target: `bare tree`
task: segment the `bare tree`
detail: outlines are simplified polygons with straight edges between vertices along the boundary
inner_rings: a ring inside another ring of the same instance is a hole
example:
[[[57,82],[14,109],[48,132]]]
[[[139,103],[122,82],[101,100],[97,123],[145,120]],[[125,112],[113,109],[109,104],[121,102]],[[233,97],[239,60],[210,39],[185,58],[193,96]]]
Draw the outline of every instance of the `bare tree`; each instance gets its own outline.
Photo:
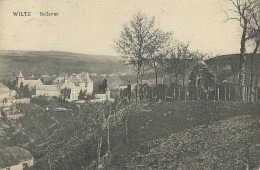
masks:
[[[169,43],[170,37],[166,37],[165,42],[167,42],[164,47],[155,52],[151,57],[149,61],[149,65],[152,70],[154,70],[155,76],[155,81],[157,85],[158,83],[158,76],[161,72],[163,74],[165,70],[165,62],[166,58],[171,52],[172,51],[170,47],[170,41]]]
[[[255,69],[254,63],[256,56],[258,49],[259,51],[260,41],[260,0],[257,0],[256,4],[255,5],[254,3],[255,7],[250,9],[250,14],[252,18],[252,19],[249,25],[248,34],[250,39],[253,43],[254,44],[254,48],[253,52],[251,56],[250,65],[250,95],[249,99],[251,103],[253,98],[254,98],[253,94],[254,82],[254,67]]]
[[[195,59],[192,53],[189,49],[189,42],[185,44],[183,43],[179,43],[179,44],[177,48],[177,56],[181,61],[178,67],[180,68],[178,69],[180,74],[182,78],[182,84],[184,87],[185,83],[185,79],[187,75],[187,70],[191,65]]]
[[[248,35],[248,29],[251,19],[252,21],[252,17],[250,14],[251,9],[254,7],[257,1],[258,0],[227,0],[231,3],[232,7],[231,9],[227,9],[225,12],[227,16],[228,20],[235,20],[239,21],[239,23],[242,29],[242,32],[240,44],[240,69],[239,80],[239,84],[242,88],[241,93],[241,100],[245,100],[245,74],[245,67],[246,55],[245,57],[246,49],[246,42],[250,39]]]
[[[115,47],[117,51],[124,59],[128,61],[128,63],[136,67],[137,73],[136,102],[140,101],[140,83],[142,67],[145,61],[154,54],[157,50],[161,48],[165,42],[166,37],[170,37],[170,33],[164,33],[159,29],[155,27],[155,17],[150,18],[140,12],[133,17],[133,18],[129,23],[124,25],[122,32],[121,30],[120,38],[115,43]]]
[[[197,51],[196,52],[192,52],[189,48],[189,43],[185,43],[179,42],[175,45],[174,51],[166,60],[166,66],[165,68],[167,73],[168,73],[175,76],[175,83],[177,84],[179,83],[179,79],[182,78],[182,84],[184,87],[185,83],[185,80],[189,71],[188,70],[191,66],[193,64],[198,62],[199,61],[204,59],[206,55]]]
[[[149,63],[149,61],[145,61],[142,66],[141,70],[140,81],[141,86],[143,83],[144,76],[146,72],[150,70]]]

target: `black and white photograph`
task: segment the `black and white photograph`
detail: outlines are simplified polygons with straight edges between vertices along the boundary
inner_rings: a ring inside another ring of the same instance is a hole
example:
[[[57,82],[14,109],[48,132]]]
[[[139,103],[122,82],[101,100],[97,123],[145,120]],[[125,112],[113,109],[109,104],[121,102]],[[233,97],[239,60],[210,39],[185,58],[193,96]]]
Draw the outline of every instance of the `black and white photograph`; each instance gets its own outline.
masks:
[[[0,170],[260,170],[260,0],[88,0],[0,0]]]

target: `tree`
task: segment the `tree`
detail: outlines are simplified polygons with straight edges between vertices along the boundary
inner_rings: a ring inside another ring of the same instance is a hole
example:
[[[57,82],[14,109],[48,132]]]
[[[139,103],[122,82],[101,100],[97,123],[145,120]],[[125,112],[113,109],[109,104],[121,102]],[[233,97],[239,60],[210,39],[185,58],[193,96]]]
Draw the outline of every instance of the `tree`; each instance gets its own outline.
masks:
[[[100,85],[99,85],[98,89],[99,93],[103,93],[102,94],[106,93],[106,89],[108,86],[107,79],[104,79]]]
[[[189,43],[185,44],[183,43],[179,43],[177,47],[177,58],[181,60],[181,61],[178,67],[179,67],[179,74],[181,75],[182,79],[182,84],[184,87],[185,81],[187,68],[193,63],[193,59],[196,59],[191,57],[193,57],[192,53],[189,49]]]
[[[84,100],[85,98],[85,94],[83,90],[82,92],[82,88],[79,93],[79,97],[78,95],[79,100]]]
[[[31,97],[31,93],[29,89],[28,85],[27,85],[23,87],[23,93],[24,97]]]
[[[250,14],[252,18],[252,19],[249,25],[248,34],[251,41],[253,41],[254,47],[253,54],[252,52],[250,63],[250,95],[249,99],[251,103],[253,97],[254,79],[254,62],[258,49],[259,51],[260,41],[260,1],[258,0],[256,1],[255,7],[250,9]]]
[[[185,83],[185,79],[187,75],[187,70],[191,65],[193,63],[201,60],[204,58],[204,54],[197,52],[191,52],[189,49],[189,43],[187,43],[177,42],[176,46],[175,46],[173,51],[170,56],[166,59],[166,66],[165,68],[167,73],[171,74],[171,78],[174,73],[175,77],[175,83],[178,84],[180,76],[181,76],[183,86]]]
[[[158,74],[163,73],[164,73],[165,69],[165,62],[166,58],[171,52],[171,48],[168,46],[170,46],[169,42],[166,42],[170,40],[170,37],[166,37],[169,38],[165,40],[166,44],[165,42],[165,47],[162,48],[157,51],[153,54],[149,60],[149,64],[150,68],[154,70],[155,74],[155,81],[157,85],[158,83]]]
[[[228,18],[228,20],[235,20],[239,21],[239,23],[242,29],[242,32],[240,44],[240,69],[239,80],[239,84],[242,88],[241,93],[241,100],[245,100],[245,74],[245,67],[246,55],[245,57],[246,49],[246,43],[250,38],[248,35],[248,28],[250,23],[252,19],[252,16],[250,15],[250,11],[254,8],[256,3],[258,0],[227,0],[231,3],[232,7],[231,9],[227,9],[225,12]]]
[[[146,71],[150,70],[150,68],[148,64],[148,60],[147,62],[143,62],[145,63],[143,64],[141,70],[140,82],[141,86],[143,83],[143,79]]]
[[[237,68],[238,64],[234,61],[233,62],[233,58],[228,59],[226,60],[222,60],[218,58],[220,57],[215,57],[208,60],[207,63],[209,65],[210,69],[214,75],[216,84],[217,83],[220,83],[228,77],[233,75],[233,84],[235,81],[235,77],[237,73],[238,71],[239,73],[239,69]],[[230,69],[229,67],[230,65]]]
[[[140,87],[141,73],[144,62],[150,57],[164,45],[165,41],[171,34],[169,33],[165,33],[159,29],[155,27],[155,17],[150,18],[140,12],[135,15],[129,23],[125,24],[121,32],[120,37],[115,43],[115,47],[117,51],[117,53],[121,55],[128,63],[136,68],[137,72],[136,101],[140,101]]]

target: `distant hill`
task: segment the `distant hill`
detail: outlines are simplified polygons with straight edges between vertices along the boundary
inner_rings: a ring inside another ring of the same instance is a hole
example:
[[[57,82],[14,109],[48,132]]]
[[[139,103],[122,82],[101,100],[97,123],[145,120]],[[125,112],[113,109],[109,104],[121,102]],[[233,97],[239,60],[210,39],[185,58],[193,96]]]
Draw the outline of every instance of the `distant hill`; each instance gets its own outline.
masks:
[[[69,52],[51,51],[0,51],[0,80],[14,78],[17,73],[22,70],[25,76],[33,75],[38,76],[44,74],[59,74],[60,72],[77,73],[85,71],[85,72],[104,73],[120,73],[124,72],[128,73],[132,71],[126,66],[122,63],[118,62],[121,58],[115,56],[99,55],[93,55],[73,53]]]
[[[214,57],[206,60],[206,63],[211,65],[212,64],[218,63],[222,65],[231,65],[235,67],[238,67],[240,62],[240,54],[231,54],[227,55],[223,55]],[[248,67],[251,58],[251,54],[246,54],[246,64]],[[257,54],[257,57],[255,59],[255,64],[260,66],[260,54]]]
[[[211,70],[215,75],[219,74],[219,76],[224,76],[227,78],[228,76],[230,81],[234,79],[234,82],[238,83],[238,76],[240,69],[240,58],[239,54],[231,54],[229,55],[224,55],[211,58],[205,61],[208,65]],[[251,54],[246,54],[246,60],[245,64],[246,68],[246,75],[245,73],[246,82],[249,82],[249,78],[251,65]],[[260,78],[260,54],[257,54],[257,56],[254,61],[254,72],[256,76],[257,74],[258,80],[259,82]]]
[[[238,84],[238,76],[240,69],[240,58],[239,54],[231,54],[227,55],[224,55],[218,56],[205,60],[205,63],[209,66],[209,70],[213,73],[215,77],[217,82],[221,82],[223,80],[227,80],[231,83],[236,84]],[[184,80],[184,84],[187,85],[190,81],[189,82],[189,77],[191,73],[195,67],[197,63],[198,62],[194,62],[190,61],[192,62],[189,67],[186,68],[185,72],[186,76]],[[257,56],[255,59],[254,63],[255,73],[258,77],[258,83],[260,86],[260,54],[257,54]],[[249,83],[249,73],[250,75],[249,68],[251,67],[250,63],[251,59],[251,54],[246,54],[246,73],[245,78],[246,76],[246,82]],[[175,76],[165,75],[164,78],[164,83],[167,84],[174,83],[177,81],[176,80]],[[153,71],[151,72],[153,76],[147,80],[148,85],[149,84],[155,84],[155,80]],[[178,81],[179,84],[183,84],[183,80],[179,76]],[[159,83],[161,82],[162,77],[158,77]],[[179,60],[181,66],[181,59],[180,61]]]

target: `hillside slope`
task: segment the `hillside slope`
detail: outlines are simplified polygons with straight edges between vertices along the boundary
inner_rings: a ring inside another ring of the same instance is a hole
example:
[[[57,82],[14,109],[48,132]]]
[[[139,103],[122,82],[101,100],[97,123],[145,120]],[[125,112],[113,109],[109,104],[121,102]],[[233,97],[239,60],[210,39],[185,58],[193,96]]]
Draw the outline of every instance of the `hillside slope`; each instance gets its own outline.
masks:
[[[240,58],[239,54],[231,54],[229,55],[224,55],[211,58],[205,61],[208,65],[210,69],[216,77],[214,78],[219,79],[229,79],[229,81],[233,81],[238,83],[238,76],[240,69]],[[251,59],[251,54],[246,54],[246,58],[245,67],[246,70],[245,75],[246,82],[251,82],[249,81],[250,77]],[[260,54],[257,54],[256,58],[254,60],[254,73],[258,78],[258,82],[260,79]]]
[[[142,169],[238,169],[245,168],[245,164],[252,165],[249,167],[257,167],[258,161],[260,159],[259,154],[259,149],[257,150],[257,145],[252,142],[252,140],[257,133],[257,128],[256,124],[251,116],[248,115],[244,116],[239,116],[213,123],[208,126],[201,126],[181,132],[170,135],[169,138],[156,140],[151,143],[146,143],[151,146],[147,154],[143,155],[139,152],[132,153],[130,160],[128,163],[128,169],[135,169],[138,167]]]
[[[127,124],[128,130],[127,140],[126,142],[125,120],[125,116],[119,112],[115,114],[115,119],[120,122],[115,126],[111,126],[110,133],[111,151],[112,157],[110,162],[107,167],[109,169],[175,169],[176,166],[186,169],[194,169],[192,167],[214,169],[241,169],[246,158],[251,166],[257,165],[257,156],[260,151],[258,130],[259,128],[259,114],[260,108],[257,103],[253,104],[236,102],[197,102],[187,101],[185,102],[169,102],[157,103],[145,102],[138,105],[132,105],[129,112]],[[0,119],[0,146],[21,146],[30,151],[38,162],[33,169],[46,169],[48,155],[53,155],[56,161],[53,164],[53,169],[79,169],[83,166],[91,169],[95,169],[96,163],[97,137],[96,130],[98,129],[90,115],[97,113],[94,105],[81,106],[82,113],[79,113],[76,107],[70,112],[57,112],[53,111],[45,112],[39,105],[33,104],[21,106],[25,112],[25,116],[14,122],[6,119]],[[102,153],[104,154],[107,150],[106,131],[103,135]],[[48,136],[57,131],[52,138],[54,140],[49,140]],[[44,147],[54,147],[50,150],[45,151]],[[96,121],[102,121],[102,119],[96,119]],[[54,101],[50,101],[52,105]]]
[[[72,53],[68,52],[48,51],[0,51],[0,80],[12,78],[14,78],[17,73],[22,70],[25,76],[34,75],[38,76],[44,74],[59,74],[60,72],[77,73],[85,71],[85,72],[106,73],[118,73],[127,72],[131,71],[123,64],[117,61],[121,59],[115,56],[95,55],[91,55]]]

